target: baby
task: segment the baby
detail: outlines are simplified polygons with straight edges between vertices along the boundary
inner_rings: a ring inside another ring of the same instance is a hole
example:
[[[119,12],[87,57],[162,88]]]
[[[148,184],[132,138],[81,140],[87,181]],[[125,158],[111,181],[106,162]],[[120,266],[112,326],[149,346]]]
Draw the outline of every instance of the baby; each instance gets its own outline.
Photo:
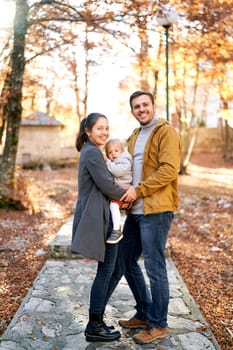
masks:
[[[125,150],[122,142],[118,139],[110,139],[105,145],[105,151],[107,158],[106,162],[108,169],[114,177],[116,182],[123,188],[127,188],[131,185],[132,181],[132,158],[129,152]],[[113,229],[106,242],[112,244],[118,243],[123,237],[120,227],[121,217],[120,209],[121,209],[124,202],[112,200],[110,204],[110,209],[112,217],[113,225]]]

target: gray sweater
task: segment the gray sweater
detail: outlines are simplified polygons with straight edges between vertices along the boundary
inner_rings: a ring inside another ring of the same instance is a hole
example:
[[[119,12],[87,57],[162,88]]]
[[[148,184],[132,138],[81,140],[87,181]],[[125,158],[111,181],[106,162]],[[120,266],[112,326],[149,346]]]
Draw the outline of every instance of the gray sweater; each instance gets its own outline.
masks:
[[[155,127],[159,119],[155,118],[148,124],[146,125],[141,125],[141,129],[135,144],[134,152],[133,167],[133,186],[137,186],[140,181],[141,181],[142,175],[142,171],[144,155],[144,151],[145,145],[152,131]],[[143,198],[140,198],[134,202],[133,206],[131,209],[131,213],[136,214],[143,214]]]

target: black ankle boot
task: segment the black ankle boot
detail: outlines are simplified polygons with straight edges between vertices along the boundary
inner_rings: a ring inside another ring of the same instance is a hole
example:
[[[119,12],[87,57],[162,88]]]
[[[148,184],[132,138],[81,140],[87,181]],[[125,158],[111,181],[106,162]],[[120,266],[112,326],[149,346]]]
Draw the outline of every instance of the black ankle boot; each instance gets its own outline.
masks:
[[[99,314],[90,314],[90,319],[87,325],[85,332],[86,340],[90,342],[109,342],[114,341],[120,338],[121,335],[119,331],[112,330],[107,327],[106,326],[103,321],[103,316]]]
[[[102,320],[102,321],[105,327],[111,330],[114,330],[114,326],[112,325],[108,325],[104,322],[103,317],[104,319],[104,313],[101,314]]]

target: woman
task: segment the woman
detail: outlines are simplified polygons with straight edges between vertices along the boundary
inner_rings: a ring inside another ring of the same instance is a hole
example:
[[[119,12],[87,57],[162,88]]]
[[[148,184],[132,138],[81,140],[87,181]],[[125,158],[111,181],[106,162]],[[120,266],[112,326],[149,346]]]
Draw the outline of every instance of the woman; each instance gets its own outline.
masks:
[[[81,151],[79,163],[78,178],[78,199],[74,215],[72,241],[71,248],[72,252],[79,253],[84,256],[98,261],[97,272],[91,288],[90,299],[89,320],[85,332],[86,340],[94,342],[99,341],[113,341],[120,338],[120,332],[115,330],[104,323],[103,318],[106,304],[109,297],[109,282],[114,270],[117,256],[118,248],[118,244],[106,244],[107,237],[111,232],[112,226],[110,212],[110,199],[114,199],[119,200],[126,191],[121,188],[115,183],[113,178],[107,168],[100,146],[104,145],[109,135],[109,127],[107,118],[103,115],[98,113],[92,113],[82,120],[76,142],[77,151]]]

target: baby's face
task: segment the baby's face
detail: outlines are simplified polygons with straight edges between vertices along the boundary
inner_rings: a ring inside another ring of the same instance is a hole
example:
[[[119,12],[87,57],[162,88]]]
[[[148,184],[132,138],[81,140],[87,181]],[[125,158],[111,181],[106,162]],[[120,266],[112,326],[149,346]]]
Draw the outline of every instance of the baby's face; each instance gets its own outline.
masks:
[[[113,161],[115,159],[123,152],[123,149],[121,145],[117,144],[110,144],[107,146],[106,153],[106,154],[109,159]]]

